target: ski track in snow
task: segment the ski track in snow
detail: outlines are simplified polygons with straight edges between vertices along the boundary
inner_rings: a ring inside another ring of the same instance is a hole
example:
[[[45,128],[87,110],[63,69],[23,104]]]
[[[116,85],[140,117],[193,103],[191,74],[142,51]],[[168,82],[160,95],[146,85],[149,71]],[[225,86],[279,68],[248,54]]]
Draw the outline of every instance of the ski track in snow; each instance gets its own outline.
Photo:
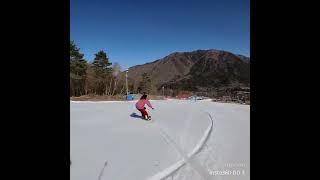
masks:
[[[170,176],[179,169],[183,166],[188,163],[192,164],[191,165],[203,178],[208,179],[208,175],[202,171],[205,170],[197,163],[190,161],[194,156],[200,152],[204,145],[207,141],[212,131],[213,125],[213,120],[210,114],[211,113],[208,113],[210,121],[209,127],[206,130],[204,134],[198,143],[193,149],[191,153],[186,157],[184,154],[176,144],[173,140],[171,140],[170,136],[162,130],[160,126],[154,126],[159,129],[162,135],[171,146],[177,150],[181,157],[182,155],[183,159],[179,161],[162,171],[147,179],[148,180],[161,180],[166,178]]]

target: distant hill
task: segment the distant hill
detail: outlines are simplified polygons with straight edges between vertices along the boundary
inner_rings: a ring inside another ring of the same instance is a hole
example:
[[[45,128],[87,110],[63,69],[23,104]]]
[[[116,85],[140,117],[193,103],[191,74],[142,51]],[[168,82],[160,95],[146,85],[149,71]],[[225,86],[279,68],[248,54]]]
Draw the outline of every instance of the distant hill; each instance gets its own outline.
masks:
[[[141,65],[130,67],[128,72],[129,80],[134,84],[135,90],[139,85],[139,83],[142,79],[142,74],[146,73],[151,79],[155,86],[159,89],[163,86],[174,89],[193,91],[210,91],[213,89],[221,89],[236,87],[250,87],[250,58],[242,55],[236,55],[232,53],[224,51],[211,49],[212,50],[200,50],[189,52],[176,52],[155,61]]]

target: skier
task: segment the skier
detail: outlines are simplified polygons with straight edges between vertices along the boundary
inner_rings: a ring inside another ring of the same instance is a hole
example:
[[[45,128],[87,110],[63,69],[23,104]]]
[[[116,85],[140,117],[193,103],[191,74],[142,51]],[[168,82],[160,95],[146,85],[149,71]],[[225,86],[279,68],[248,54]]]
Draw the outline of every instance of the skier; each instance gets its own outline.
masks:
[[[139,110],[141,113],[143,118],[147,120],[151,120],[151,116],[149,116],[147,112],[145,107],[144,107],[146,103],[150,108],[154,109],[151,104],[147,98],[147,95],[144,93],[143,95],[137,103],[135,104],[138,111]]]

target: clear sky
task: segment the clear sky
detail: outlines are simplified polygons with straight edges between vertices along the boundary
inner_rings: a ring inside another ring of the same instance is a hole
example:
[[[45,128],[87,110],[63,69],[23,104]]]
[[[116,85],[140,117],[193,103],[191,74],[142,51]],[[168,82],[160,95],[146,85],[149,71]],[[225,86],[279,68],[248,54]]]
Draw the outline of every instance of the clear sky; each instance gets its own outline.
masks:
[[[85,60],[92,61],[94,58],[94,54],[100,50],[104,50],[108,55],[111,62],[117,62],[124,68],[153,61],[175,52],[191,51],[201,49],[215,49],[224,50],[243,55],[250,56],[250,0],[140,0],[71,0],[71,34],[71,38],[85,55]]]

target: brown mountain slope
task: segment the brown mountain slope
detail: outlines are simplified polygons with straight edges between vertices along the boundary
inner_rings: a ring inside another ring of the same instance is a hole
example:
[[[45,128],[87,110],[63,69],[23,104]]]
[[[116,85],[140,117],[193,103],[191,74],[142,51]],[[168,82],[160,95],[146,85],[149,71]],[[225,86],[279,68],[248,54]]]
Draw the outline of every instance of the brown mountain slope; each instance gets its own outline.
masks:
[[[182,90],[197,90],[197,88],[206,87],[221,87],[230,86],[234,84],[249,86],[250,82],[250,61],[246,59],[246,60],[241,56],[233,54],[229,52],[217,50],[196,50],[198,51],[173,53],[163,58],[150,63],[134,66],[130,68],[128,73],[129,81],[133,83],[136,90],[142,78],[142,74],[147,73],[151,78],[154,84],[159,88],[163,85],[169,86],[173,88],[177,87]]]

